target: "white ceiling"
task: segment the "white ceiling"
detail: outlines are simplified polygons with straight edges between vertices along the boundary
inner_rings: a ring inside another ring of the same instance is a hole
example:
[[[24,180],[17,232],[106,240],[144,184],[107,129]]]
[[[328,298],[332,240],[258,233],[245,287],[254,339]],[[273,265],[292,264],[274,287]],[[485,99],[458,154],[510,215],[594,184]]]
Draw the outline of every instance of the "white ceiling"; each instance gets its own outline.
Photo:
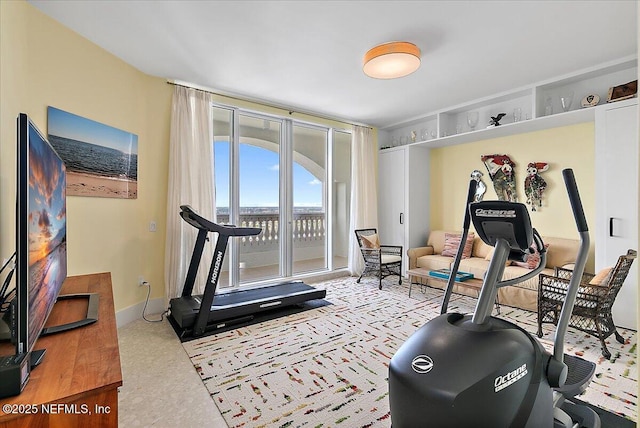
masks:
[[[274,1],[60,1],[29,0],[37,8],[147,74],[186,82],[230,94],[358,123],[384,127],[464,102],[512,89],[631,55],[638,55],[637,1]],[[410,41],[422,50],[422,67],[410,76],[393,80],[373,80],[362,73],[362,57],[370,47],[393,40]]]

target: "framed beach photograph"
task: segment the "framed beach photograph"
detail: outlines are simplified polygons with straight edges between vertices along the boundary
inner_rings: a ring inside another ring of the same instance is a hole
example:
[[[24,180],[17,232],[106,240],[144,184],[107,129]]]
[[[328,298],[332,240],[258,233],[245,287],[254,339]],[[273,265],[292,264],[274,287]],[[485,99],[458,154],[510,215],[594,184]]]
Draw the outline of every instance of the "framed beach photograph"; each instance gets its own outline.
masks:
[[[138,146],[138,139],[137,135],[49,106],[48,111],[48,136],[51,143],[65,163],[67,170],[67,196],[87,196],[132,199],[137,198]]]

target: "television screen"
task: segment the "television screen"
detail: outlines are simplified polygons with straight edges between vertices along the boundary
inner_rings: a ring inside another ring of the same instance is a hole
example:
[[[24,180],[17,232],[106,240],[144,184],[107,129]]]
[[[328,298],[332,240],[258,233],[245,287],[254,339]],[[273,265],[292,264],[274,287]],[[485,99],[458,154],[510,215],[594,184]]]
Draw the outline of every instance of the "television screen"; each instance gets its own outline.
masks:
[[[31,351],[58,296],[61,287],[67,275],[66,220],[66,169],[64,163],[44,136],[24,113],[18,116],[18,140],[17,191],[18,199],[16,217],[16,279],[18,312],[17,329],[17,353]]]

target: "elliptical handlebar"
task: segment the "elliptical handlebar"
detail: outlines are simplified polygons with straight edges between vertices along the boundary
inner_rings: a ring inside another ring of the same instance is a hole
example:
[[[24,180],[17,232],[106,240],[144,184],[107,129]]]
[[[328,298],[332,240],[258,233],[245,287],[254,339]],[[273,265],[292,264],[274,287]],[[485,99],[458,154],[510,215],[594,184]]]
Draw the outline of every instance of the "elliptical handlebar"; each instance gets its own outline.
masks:
[[[477,186],[477,181],[471,179],[469,184],[467,202],[465,209],[462,234],[459,246],[451,268],[441,307],[441,314],[445,314],[448,310],[448,306],[455,282],[455,278],[459,268],[460,263],[466,242],[471,221],[471,216],[469,210],[469,206],[475,199],[475,194]]]
[[[569,199],[573,212],[577,228],[579,232],[588,232],[588,227],[581,200],[576,183],[574,174],[572,169],[564,169],[562,173],[567,190]]]
[[[476,180],[472,179],[469,183],[468,193],[467,200],[467,204],[465,210],[464,220],[463,225],[463,229],[468,230],[470,226],[471,220],[470,212],[468,208],[471,203],[475,201],[475,193],[477,188],[477,184],[478,184]],[[464,243],[463,246],[464,248]]]
[[[589,251],[590,241],[587,223],[578,189],[572,169],[564,169],[562,172],[577,228],[580,236],[581,242],[574,268],[569,284],[566,296],[557,325],[554,342],[554,359],[560,362],[564,360],[564,340],[574,306]]]

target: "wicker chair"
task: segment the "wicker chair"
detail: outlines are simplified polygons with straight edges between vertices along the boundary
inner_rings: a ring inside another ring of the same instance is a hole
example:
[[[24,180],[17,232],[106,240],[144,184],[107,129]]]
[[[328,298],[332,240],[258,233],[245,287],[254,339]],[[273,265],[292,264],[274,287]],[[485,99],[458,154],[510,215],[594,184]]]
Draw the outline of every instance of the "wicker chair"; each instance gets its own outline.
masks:
[[[402,246],[379,245],[376,229],[360,229],[355,231],[357,241],[365,262],[365,267],[357,282],[358,284],[363,276],[372,274],[378,277],[379,283],[379,289],[382,289],[382,279],[388,276],[396,275],[400,278],[398,284],[402,284]]]
[[[569,326],[599,338],[603,356],[608,359],[612,356],[604,342],[613,333],[618,343],[624,343],[624,339],[617,331],[612,318],[611,309],[614,303],[615,299],[627,276],[631,265],[638,253],[633,250],[628,250],[627,254],[620,257],[608,276],[598,286],[588,283],[596,276],[588,273],[583,274]],[[565,299],[572,271],[564,268],[555,268],[555,276],[539,274],[538,311],[538,337],[542,337],[542,323],[552,323],[557,325],[563,303]]]

